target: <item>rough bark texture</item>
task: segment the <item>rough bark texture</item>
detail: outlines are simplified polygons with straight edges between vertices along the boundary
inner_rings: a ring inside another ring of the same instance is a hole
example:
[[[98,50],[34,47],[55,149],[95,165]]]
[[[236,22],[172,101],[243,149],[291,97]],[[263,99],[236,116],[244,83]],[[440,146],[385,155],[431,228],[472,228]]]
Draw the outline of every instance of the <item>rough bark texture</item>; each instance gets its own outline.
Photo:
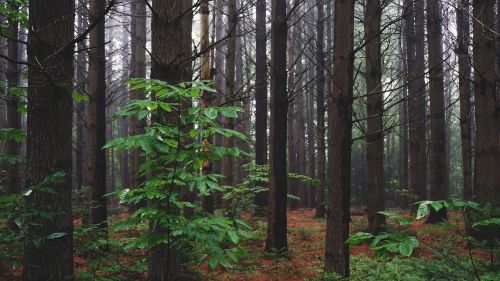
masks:
[[[326,178],[325,171],[326,160],[325,137],[325,106],[324,97],[325,75],[325,63],[324,40],[324,21],[325,17],[323,8],[324,4],[324,0],[316,0],[316,7],[318,13],[316,31],[317,35],[316,46],[316,67],[317,77],[316,84],[317,90],[316,100],[317,126],[316,130],[317,132],[318,151],[317,160],[317,176],[319,180],[319,184],[316,186],[315,207],[316,208],[315,217],[321,218],[325,216],[325,182]]]
[[[34,187],[40,184],[50,176],[58,172],[64,172],[63,178],[59,181],[50,180],[39,187],[52,188],[56,193],[48,193],[36,188],[27,198],[27,205],[30,209],[53,214],[50,220],[37,214],[27,217],[26,241],[24,246],[23,269],[22,280],[29,281],[49,280],[54,281],[64,281],[71,280],[73,276],[73,231],[71,201],[72,187],[72,120],[73,62],[73,44],[68,44],[73,38],[74,32],[75,6],[73,1],[60,0],[44,1],[30,0],[29,5],[29,17],[30,27],[28,51],[29,73],[27,129],[27,156],[26,187]],[[40,246],[35,245],[31,240],[49,235],[54,233],[66,233],[60,238],[44,240]],[[41,68],[34,66],[41,64]]]
[[[491,58],[495,57],[494,43],[495,37],[491,31],[494,30],[494,17],[493,0],[478,0],[473,2],[473,12],[475,20],[473,24],[474,42],[474,49],[473,51],[475,91],[476,138],[477,140],[475,154],[475,193],[479,202],[484,204],[489,202],[498,207],[500,203],[500,191],[498,187],[500,186],[500,175],[499,171],[500,167],[499,140],[495,129],[499,121],[499,114],[496,110],[495,60]]]
[[[193,18],[191,1],[177,0],[154,0],[152,3],[153,10],[152,27],[152,50],[151,55],[152,61],[151,78],[165,81],[171,84],[176,84],[192,80],[192,16]],[[151,252],[149,275],[149,281],[165,281],[184,280],[184,270],[181,266],[181,254],[176,251],[174,247],[167,245],[154,247]],[[162,231],[169,232],[165,229],[155,231]],[[174,212],[174,210],[166,210],[169,212]]]
[[[408,82],[408,105],[410,162],[409,166],[410,176],[410,190],[417,196],[418,200],[423,200],[426,196],[426,161],[425,138],[425,88],[424,73],[425,69],[424,65],[423,44],[424,40],[423,27],[423,11],[416,11],[419,9],[423,9],[423,5],[415,5],[422,0],[412,1],[414,0],[406,0],[404,5],[406,10],[405,21],[405,32],[407,48]],[[417,44],[420,40],[422,43]],[[416,18],[420,19],[417,22]]]
[[[287,182],[286,144],[287,138],[287,112],[288,108],[286,56],[287,44],[287,31],[286,0],[272,0],[271,60],[271,105],[270,140],[270,180],[268,210],[268,223],[266,245],[266,250],[270,250],[275,249],[281,251],[287,249]]]
[[[8,62],[6,75],[7,81],[7,94],[6,101],[7,105],[6,128],[21,129],[21,117],[18,111],[19,97],[15,95],[15,88],[20,86],[20,73],[18,65],[12,62]],[[5,181],[5,193],[8,195],[17,193],[21,191],[20,166],[18,162],[14,165],[7,167]],[[19,56],[18,40],[19,23],[14,21],[8,20],[9,37],[12,39],[7,40],[8,48],[7,54],[10,59],[17,61]],[[5,144],[5,154],[12,157],[20,156],[20,143],[13,140],[7,140]],[[18,10],[18,7],[11,5],[12,10]]]
[[[106,152],[103,148],[106,142],[106,62],[105,39],[105,21],[102,17],[95,27],[90,31],[89,69],[88,78],[89,101],[87,108],[87,148],[86,146],[87,156],[86,185],[89,189],[89,199],[92,205],[89,211],[89,222],[92,224],[98,224],[103,228],[107,227],[107,207],[105,193],[106,195]],[[90,0],[89,19],[90,22],[95,22],[105,10],[106,0]]]
[[[235,78],[236,48],[237,26],[236,0],[229,0],[228,9],[228,33],[226,58],[225,87],[226,91],[224,97],[226,106],[233,106],[236,97]],[[225,157],[222,162],[222,175],[226,176],[223,182],[224,184],[230,186],[234,186],[235,181],[234,174],[234,165],[233,157]],[[223,124],[226,129],[234,130],[235,124],[233,118],[223,118]],[[234,145],[234,138],[224,138],[223,142],[223,146],[227,148],[232,148]]]
[[[264,165],[268,163],[267,154],[267,130],[268,108],[267,85],[268,87],[267,74],[267,55],[266,14],[266,0],[256,0],[256,39],[255,80],[256,78],[255,87],[255,160],[257,165]],[[267,192],[263,192],[256,195],[255,202],[257,206],[256,214],[259,215],[264,213],[264,209],[267,205]]]
[[[447,198],[448,188],[448,179],[449,175],[446,168],[446,136],[445,113],[444,84],[443,59],[442,34],[442,21],[440,9],[441,9],[440,1],[427,1],[427,36],[429,60],[429,85],[430,107],[430,114],[431,136],[430,140],[431,176],[431,200],[443,200]],[[447,219],[447,213],[445,208],[440,209],[437,213],[432,208],[428,222],[435,222]]]
[[[335,272],[343,276],[349,276],[349,247],[345,242],[349,235],[349,219],[351,187],[351,156],[352,134],[352,111],[353,89],[353,67],[354,59],[353,48],[354,26],[354,0],[336,0],[335,5],[336,16],[334,26],[334,58],[332,103],[329,116],[328,151],[329,164],[328,169],[328,201],[326,235],[325,268],[325,272]]]
[[[385,216],[377,213],[385,209],[384,192],[384,148],[383,115],[384,111],[382,85],[382,66],[381,43],[381,20],[382,8],[379,0],[372,0],[367,2],[365,18],[365,36],[366,40],[370,40],[366,46],[366,71],[367,101],[367,119],[366,154],[368,179],[367,190],[367,203],[369,230],[373,233],[378,233],[384,221]]]
[[[131,23],[131,71],[130,76],[133,78],[146,78],[146,6],[145,1],[139,0],[132,0],[131,5],[131,12],[132,16]],[[130,151],[129,169],[130,183],[130,187],[133,188],[140,186],[144,179],[138,173],[139,168],[145,160],[143,156],[141,156],[138,149]],[[142,134],[146,125],[146,121],[135,118],[131,118],[130,120],[129,135],[135,135]],[[140,89],[135,91],[130,91],[130,100],[141,100],[145,99],[145,94]]]

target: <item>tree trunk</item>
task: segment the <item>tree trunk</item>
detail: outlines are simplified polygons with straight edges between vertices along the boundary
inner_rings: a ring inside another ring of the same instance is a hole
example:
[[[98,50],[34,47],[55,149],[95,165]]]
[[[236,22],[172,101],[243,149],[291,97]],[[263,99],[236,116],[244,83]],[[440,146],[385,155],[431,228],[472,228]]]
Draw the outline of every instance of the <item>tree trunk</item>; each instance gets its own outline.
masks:
[[[228,33],[225,72],[225,93],[224,97],[226,106],[234,106],[234,101],[236,96],[235,81],[236,46],[237,28],[236,0],[229,0],[228,9]],[[233,164],[234,162],[232,157],[225,157],[222,161],[222,175],[226,176],[223,181],[224,185],[234,186],[234,170]],[[235,125],[234,123],[234,119],[230,118],[223,118],[224,128],[234,130]],[[223,142],[223,146],[227,148],[232,148],[234,145],[234,138],[224,138]]]
[[[85,120],[86,102],[78,102],[76,105],[76,133],[75,156],[75,182],[76,188],[81,188],[84,184],[84,165],[85,161],[84,157],[85,137]],[[87,93],[86,81],[87,69],[87,65],[86,52],[78,52],[76,60],[77,61],[76,70],[76,89],[80,95],[86,95]],[[84,2],[79,0],[77,10],[77,29],[79,35],[87,29],[87,19],[85,13],[86,9]],[[77,49],[85,49],[85,42],[83,40],[77,44]]]
[[[170,84],[176,84],[192,80],[192,17],[192,5],[190,1],[176,0],[153,0],[152,7],[154,12],[151,25],[152,37],[152,51],[151,55],[152,61],[151,78],[165,81]],[[166,281],[183,280],[184,268],[181,267],[181,254],[173,247],[170,244],[154,247],[151,252],[149,272],[149,281]],[[153,230],[168,232],[168,228],[159,230]],[[175,210],[170,209],[166,212],[175,212]]]
[[[371,233],[377,234],[385,220],[385,216],[377,213],[385,209],[384,192],[384,144],[383,119],[384,107],[382,81],[381,27],[381,19],[382,9],[380,0],[372,0],[367,2],[365,18],[365,37],[368,41],[366,47],[366,71],[367,101],[367,123],[366,150],[367,172],[368,177],[367,182],[367,204],[369,229]]]
[[[30,26],[28,52],[28,78],[30,82],[28,88],[26,187],[31,189],[45,181],[44,187],[52,189],[55,193],[45,192],[35,188],[27,198],[27,207],[31,210],[37,210],[36,214],[27,217],[26,241],[24,245],[23,270],[22,280],[29,281],[47,280],[56,281],[64,281],[73,279],[73,230],[71,198],[72,192],[72,127],[73,57],[74,44],[67,44],[73,39],[74,33],[75,6],[74,1],[55,0],[51,1],[29,1],[29,20]],[[64,235],[55,239],[44,239],[40,245],[35,245],[34,241],[54,233],[63,233]],[[59,179],[51,178],[54,174],[61,172],[65,174]],[[44,212],[49,213],[53,216],[49,219],[40,214]]]
[[[15,89],[20,86],[20,72],[17,64],[12,62],[8,62],[6,75],[7,81],[7,92],[8,94],[6,98],[7,108],[6,128],[21,129],[21,117],[18,111],[19,99],[15,92]],[[5,193],[9,195],[21,192],[20,172],[19,174],[20,165],[17,162],[13,165],[9,165],[6,169],[5,186]],[[10,33],[7,41],[8,49],[7,53],[9,58],[15,61],[19,60],[18,36],[19,30],[19,22],[8,20],[8,28]],[[20,156],[20,143],[14,140],[7,140],[5,144],[5,155],[15,157]],[[11,10],[19,10],[19,7],[10,4]]]
[[[329,113],[328,154],[329,163],[328,172],[328,201],[326,235],[325,272],[329,273],[334,272],[346,278],[349,274],[349,247],[345,242],[349,236],[349,228],[351,184],[351,156],[352,132],[353,73],[354,56],[353,49],[354,25],[354,0],[337,0],[335,4],[335,11],[334,56],[335,66],[333,70],[333,82],[332,105]]]
[[[89,189],[89,199],[92,205],[89,211],[89,223],[98,225],[103,228],[107,227],[106,182],[106,152],[103,148],[106,142],[106,63],[105,40],[105,21],[103,17],[90,32],[89,67],[89,72],[88,76],[89,82],[88,88],[89,92],[89,102],[87,108],[87,122],[88,126],[87,137],[87,158],[86,185]],[[89,18],[90,22],[95,22],[105,10],[106,0],[90,0]]]
[[[408,189],[409,185],[409,180],[408,159],[409,154],[408,131],[408,83],[409,83],[407,59],[407,41],[405,36],[401,33],[399,43],[401,50],[401,56],[399,65],[399,69],[404,73],[404,77],[402,79],[402,90],[400,94],[399,113],[399,145],[398,168],[399,190]],[[394,199],[400,208],[408,208],[408,198],[401,193],[396,192]],[[405,7],[402,7],[403,14]]]
[[[443,54],[442,41],[442,21],[440,9],[441,8],[440,1],[427,1],[427,36],[429,59],[429,85],[430,107],[431,139],[430,138],[431,176],[431,200],[443,200],[447,198],[448,188],[446,178],[449,176],[446,169],[446,133],[444,91]],[[431,213],[427,221],[432,223],[444,220],[448,217],[445,207],[436,212],[432,208]]]
[[[287,246],[287,168],[286,157],[287,123],[288,100],[287,87],[287,59],[286,55],[287,45],[287,25],[286,0],[272,0],[271,49],[271,111],[270,134],[270,170],[269,175],[270,179],[268,209],[268,223],[266,245],[266,250],[287,251]]]
[[[316,106],[317,114],[317,126],[316,130],[318,146],[317,164],[319,184],[316,187],[315,206],[316,208],[315,217],[320,218],[325,217],[325,208],[324,204],[325,198],[325,182],[326,178],[325,171],[326,160],[325,137],[325,106],[324,97],[325,75],[325,64],[324,41],[324,23],[325,17],[323,8],[324,4],[324,0],[316,0],[316,6],[318,15],[317,20],[316,32],[317,34],[316,47],[317,57],[316,55],[317,91],[316,99],[317,107]],[[330,6],[326,9],[330,11]]]
[[[267,85],[268,87],[267,76],[267,49],[266,20],[266,0],[256,0],[256,42],[255,75],[255,158],[256,165],[263,165],[267,164],[267,128],[268,108]],[[267,192],[262,192],[257,194],[255,199],[256,209],[256,214],[260,215],[264,214],[264,209],[267,205]]]
[[[146,6],[145,1],[139,0],[132,0],[131,5],[131,12],[132,16],[131,23],[131,71],[130,76],[133,78],[146,78]],[[129,164],[130,187],[135,188],[140,186],[144,180],[143,176],[139,175],[139,167],[144,163],[145,159],[137,148],[129,152],[130,157]],[[146,121],[135,118],[130,118],[129,136],[143,134],[146,126]],[[130,100],[143,100],[146,98],[144,92],[140,90],[130,91]]]
[[[423,5],[416,5],[423,0],[412,1],[414,0],[405,0],[405,8],[407,12],[405,16],[405,31],[407,47],[408,83],[408,105],[410,162],[409,166],[410,176],[410,189],[417,197],[417,201],[422,200],[426,198],[426,161],[425,138],[425,105],[426,107],[425,96],[424,66],[423,45],[416,43],[420,40],[424,43],[423,24],[423,11],[417,11],[423,9]]]
[[[495,46],[494,41],[496,37],[491,31],[494,30],[494,17],[493,0],[478,0],[473,2],[473,13],[475,19],[473,25],[474,43],[473,57],[474,67],[476,122],[476,148],[475,183],[474,187],[477,198],[481,204],[492,203],[493,207],[498,207],[500,203],[500,192],[498,187],[500,186],[500,159],[498,137],[495,129],[498,125],[499,119],[499,114],[496,110],[495,59]]]

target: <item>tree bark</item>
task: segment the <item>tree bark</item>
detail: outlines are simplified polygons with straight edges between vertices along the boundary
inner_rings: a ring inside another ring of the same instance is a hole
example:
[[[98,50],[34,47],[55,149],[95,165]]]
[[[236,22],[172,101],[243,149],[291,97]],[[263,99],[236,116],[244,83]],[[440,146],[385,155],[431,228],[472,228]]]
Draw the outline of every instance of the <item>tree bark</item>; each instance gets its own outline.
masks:
[[[132,16],[131,23],[131,78],[146,78],[146,6],[145,1],[139,0],[131,0],[131,12]],[[135,188],[140,186],[144,180],[144,177],[139,174],[139,167],[144,163],[145,159],[137,148],[129,152],[130,158],[129,163],[130,185],[131,188]],[[146,121],[135,118],[130,118],[129,133],[131,135],[136,135],[143,134],[146,126]],[[140,90],[130,91],[130,100],[143,100],[146,98],[144,92]]]
[[[441,9],[440,1],[427,1],[427,36],[429,60],[429,85],[430,107],[430,114],[431,136],[430,140],[431,176],[431,200],[443,200],[447,198],[448,188],[448,180],[445,179],[449,177],[446,167],[446,136],[445,113],[444,84],[443,59],[442,36],[442,21],[440,9]],[[430,223],[446,220],[447,214],[445,207],[436,212],[432,208],[428,221]]]
[[[288,100],[287,87],[287,59],[286,55],[287,45],[287,23],[286,0],[272,0],[271,47],[271,111],[270,134],[270,170],[269,174],[270,180],[268,208],[268,223],[266,245],[266,250],[274,250],[283,251],[287,250],[287,215],[286,211],[287,203],[287,168],[286,157],[287,123]]]
[[[89,100],[87,108],[87,122],[88,126],[87,135],[87,156],[86,185],[89,189],[89,199],[92,205],[89,211],[89,223],[96,224],[103,228],[107,227],[106,181],[106,152],[103,148],[106,142],[106,62],[105,39],[105,21],[102,17],[90,33],[89,66],[88,80]],[[90,0],[89,17],[90,22],[95,22],[104,11],[106,4],[106,0]]]
[[[476,139],[475,162],[475,182],[474,186],[478,201],[483,204],[490,203],[495,207],[498,207],[500,203],[500,192],[498,187],[500,186],[500,165],[499,142],[495,129],[500,121],[499,114],[496,109],[495,61],[495,46],[494,41],[496,37],[493,33],[494,27],[494,17],[493,0],[477,0],[473,2],[473,9],[474,21],[473,25],[474,47],[473,51],[475,92]]]
[[[267,72],[267,45],[266,22],[266,0],[256,0],[256,42],[255,75],[255,157],[256,165],[265,165],[268,163],[267,154],[267,130],[268,108],[267,85],[268,87]],[[259,215],[264,214],[264,209],[267,205],[267,192],[262,192],[257,194],[255,199],[256,209],[256,214]]]
[[[152,37],[152,48],[151,57],[152,61],[151,78],[165,81],[170,84],[177,84],[183,82],[187,82],[192,80],[192,4],[190,1],[176,0],[155,0],[152,2],[153,16],[151,25]],[[149,272],[149,281],[167,281],[182,280],[185,269],[181,267],[181,254],[173,247],[170,244],[154,247],[151,252]],[[163,231],[168,232],[168,229],[152,230],[155,231]],[[170,209],[166,212],[177,212],[174,210]]]
[[[74,44],[67,44],[73,39],[74,33],[75,6],[73,1],[60,0],[44,1],[30,0],[29,5],[29,16],[30,30],[28,38],[28,60],[30,64],[28,68],[29,82],[28,91],[26,188],[35,188],[27,198],[27,207],[31,210],[37,210],[36,214],[26,217],[27,228],[24,249],[22,280],[29,281],[47,280],[56,281],[64,281],[73,279],[73,230],[71,198],[72,192],[72,127],[73,57]],[[55,239],[44,239],[40,245],[35,245],[34,240],[54,233],[63,233],[64,235]],[[45,181],[43,187],[52,189],[54,193],[44,192],[35,187]],[[62,171],[65,175],[59,180],[50,180],[50,176]],[[50,219],[42,217],[42,212],[53,214]]]
[[[84,184],[84,165],[85,161],[84,157],[85,137],[85,122],[86,102],[80,102],[76,104],[76,112],[75,116],[76,120],[75,168],[74,175],[75,173],[75,182],[76,188],[81,188]],[[80,95],[86,95],[87,93],[86,81],[87,69],[87,65],[86,52],[78,52],[76,60],[77,61],[76,70],[76,89]],[[77,7],[77,29],[79,35],[87,29],[87,18],[85,14],[86,9],[84,1],[80,0]],[[77,49],[85,49],[85,40],[83,40],[77,44]]]
[[[349,228],[351,184],[351,156],[352,132],[353,73],[354,55],[353,51],[354,25],[354,0],[336,0],[335,5],[336,14],[334,28],[334,58],[332,103],[329,114],[328,151],[329,166],[328,171],[328,201],[326,235],[325,272],[334,272],[346,278],[349,274],[349,247],[345,242],[349,236]]]
[[[366,154],[368,182],[367,187],[367,199],[368,219],[369,229],[371,233],[377,234],[380,230],[385,221],[385,217],[377,212],[385,210],[384,189],[384,144],[383,121],[384,107],[382,81],[381,26],[381,21],[382,9],[380,0],[371,0],[367,2],[365,18],[365,36],[366,40],[370,40],[366,46],[366,84],[368,97],[367,98],[367,119]]]
[[[6,128],[21,129],[21,117],[18,111],[19,99],[15,92],[15,88],[20,87],[20,73],[18,64],[12,62],[8,62],[6,75],[7,81],[7,89],[6,104],[7,102]],[[5,186],[5,193],[9,195],[21,192],[20,170],[19,172],[20,166],[17,162],[13,165],[9,165],[6,169]],[[8,23],[9,35],[10,39],[7,40],[8,47],[7,54],[9,58],[15,61],[19,60],[18,36],[19,30],[19,23],[15,21],[9,20]],[[14,140],[7,140],[5,144],[5,154],[8,156],[15,157],[20,156],[20,143]],[[19,7],[11,4],[10,7],[13,10],[19,10]]]

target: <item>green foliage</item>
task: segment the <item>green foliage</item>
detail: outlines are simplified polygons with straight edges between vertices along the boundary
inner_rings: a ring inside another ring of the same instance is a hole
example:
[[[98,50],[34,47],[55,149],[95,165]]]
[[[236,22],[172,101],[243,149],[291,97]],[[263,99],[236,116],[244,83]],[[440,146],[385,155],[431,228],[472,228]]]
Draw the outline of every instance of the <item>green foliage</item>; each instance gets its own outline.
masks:
[[[223,175],[202,172],[205,163],[220,160],[224,157],[245,157],[247,153],[237,148],[229,148],[213,145],[206,141],[217,135],[227,138],[235,138],[246,141],[246,137],[239,132],[221,127],[216,120],[219,115],[229,118],[236,118],[242,109],[235,107],[212,107],[202,108],[192,104],[200,104],[202,91],[214,92],[209,83],[201,81],[172,85],[156,80],[134,79],[130,81],[131,90],[143,89],[150,99],[140,100],[132,100],[116,114],[116,118],[133,117],[150,120],[143,134],[113,140],[105,146],[119,150],[137,149],[148,159],[140,168],[138,172],[143,175],[148,175],[147,180],[139,186],[117,192],[118,197],[127,205],[136,205],[145,201],[151,202],[148,206],[139,208],[125,221],[116,224],[114,231],[138,229],[142,234],[126,241],[125,250],[142,249],[151,249],[157,246],[164,245],[177,248],[186,263],[200,264],[206,262],[212,270],[220,265],[227,268],[232,267],[245,252],[239,245],[240,240],[252,238],[250,225],[239,219],[211,215],[203,213],[198,203],[185,197],[189,193],[207,196],[217,191],[224,191],[219,182]],[[148,225],[150,230],[145,232]]]

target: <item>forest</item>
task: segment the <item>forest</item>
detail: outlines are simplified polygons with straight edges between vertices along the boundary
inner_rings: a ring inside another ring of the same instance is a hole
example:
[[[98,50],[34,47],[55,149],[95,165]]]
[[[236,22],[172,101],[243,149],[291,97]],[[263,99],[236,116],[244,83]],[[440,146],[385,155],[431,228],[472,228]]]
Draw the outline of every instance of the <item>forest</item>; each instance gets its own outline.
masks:
[[[237,281],[426,280],[499,281],[500,273],[500,0],[0,0],[0,281]]]

